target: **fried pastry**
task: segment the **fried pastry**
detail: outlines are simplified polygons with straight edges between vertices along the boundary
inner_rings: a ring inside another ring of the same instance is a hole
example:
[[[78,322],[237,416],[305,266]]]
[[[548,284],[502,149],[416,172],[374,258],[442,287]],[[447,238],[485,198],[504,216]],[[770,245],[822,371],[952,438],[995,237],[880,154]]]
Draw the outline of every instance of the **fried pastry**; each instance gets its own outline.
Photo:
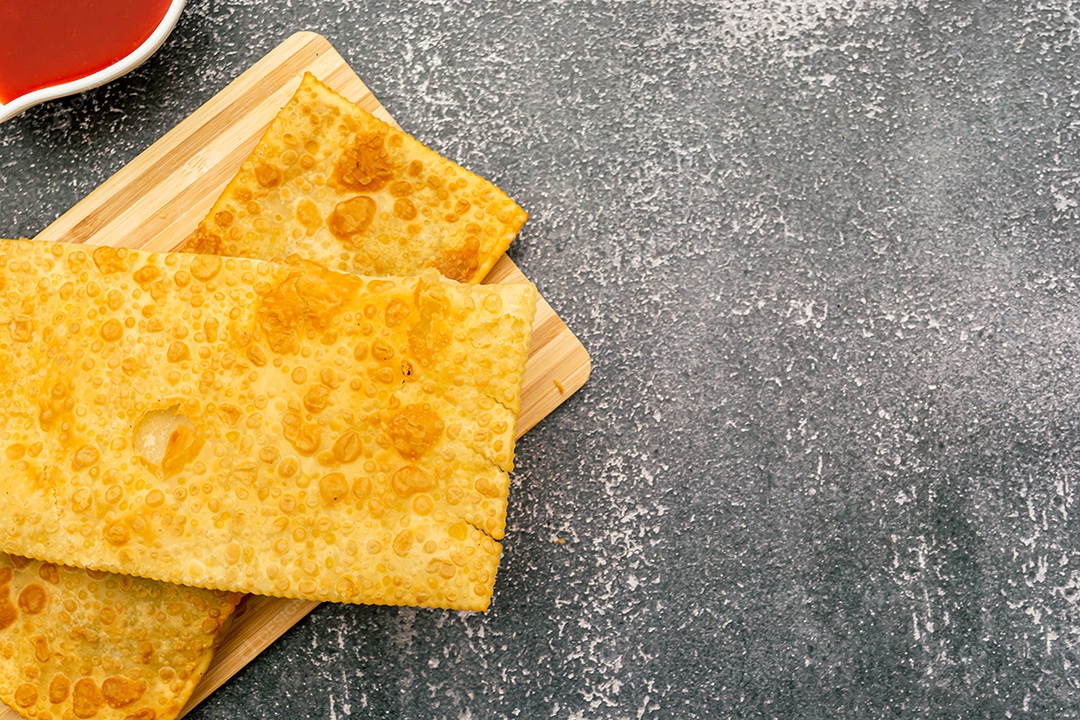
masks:
[[[269,259],[297,254],[332,269],[367,275],[411,275],[433,267],[450,279],[479,284],[524,224],[527,214],[497,187],[441,156],[407,134],[378,119],[336,93],[307,72],[295,96],[283,108],[202,223],[179,251]]]
[[[218,636],[241,596],[50,564],[14,556],[0,555],[0,699],[25,717],[45,720],[75,717],[102,720],[172,720],[180,712],[209,665]]]
[[[537,293],[529,283],[470,287],[429,273],[411,278],[366,278],[328,271],[317,264],[291,258],[287,263],[9,241],[0,244],[0,360],[4,453],[14,460],[0,468],[0,550],[59,563],[214,589],[317,600],[485,610],[489,603],[501,548],[516,418]]]

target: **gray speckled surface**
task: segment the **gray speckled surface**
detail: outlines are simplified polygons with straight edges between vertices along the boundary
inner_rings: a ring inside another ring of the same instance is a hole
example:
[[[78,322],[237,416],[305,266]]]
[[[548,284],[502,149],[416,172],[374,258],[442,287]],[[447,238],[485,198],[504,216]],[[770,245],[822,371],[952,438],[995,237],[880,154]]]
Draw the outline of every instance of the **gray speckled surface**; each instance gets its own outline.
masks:
[[[0,127],[0,235],[34,234],[292,32],[308,28],[326,34],[407,130],[503,187],[533,214],[511,254],[594,353],[590,385],[521,441],[496,600],[488,616],[404,609],[323,606],[198,709],[192,718],[345,718],[1080,717],[1080,356],[1080,6],[1074,0],[959,2],[838,0],[474,2],[193,0],[165,48],[136,74],[79,98],[53,102]]]

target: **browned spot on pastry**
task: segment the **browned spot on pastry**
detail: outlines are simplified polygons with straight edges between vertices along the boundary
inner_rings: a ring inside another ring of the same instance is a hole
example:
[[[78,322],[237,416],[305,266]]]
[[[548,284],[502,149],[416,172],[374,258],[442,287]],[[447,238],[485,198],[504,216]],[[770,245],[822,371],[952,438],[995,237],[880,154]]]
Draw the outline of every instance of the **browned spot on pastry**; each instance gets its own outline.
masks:
[[[479,241],[475,236],[471,235],[466,237],[462,244],[454,247],[446,248],[436,262],[436,267],[445,277],[462,282],[467,282],[479,266]]]
[[[335,442],[332,449],[333,455],[338,462],[347,463],[354,461],[359,457],[363,449],[363,444],[359,436],[355,431],[349,430],[342,434]]]
[[[296,211],[296,219],[306,228],[311,232],[322,225],[323,219],[317,205],[309,199],[305,198],[298,203]]]
[[[281,183],[282,175],[279,169],[271,165],[263,163],[257,163],[255,167],[254,172],[257,182],[262,186],[266,188],[276,187]]]
[[[414,192],[413,184],[407,181],[402,180],[398,180],[391,183],[389,189],[390,195],[396,198],[406,197]]]
[[[187,345],[183,342],[179,341],[174,341],[169,347],[167,354],[167,361],[174,363],[181,362],[190,358],[190,351]]]
[[[314,263],[304,263],[301,270],[290,274],[286,279],[268,291],[259,304],[256,316],[272,350],[278,353],[294,353],[298,347],[298,332],[311,328],[322,330],[330,324],[345,301],[357,288],[358,280],[350,276],[329,272]]]
[[[144,708],[132,713],[124,716],[124,720],[157,720],[158,715],[157,715],[156,711],[150,708]]]
[[[105,540],[110,544],[116,546],[121,546],[127,544],[130,539],[130,533],[124,522],[116,521],[106,526],[103,533]]]
[[[385,313],[386,324],[390,327],[395,327],[405,322],[411,313],[411,307],[406,303],[400,300],[395,300],[388,303]]]
[[[377,360],[386,361],[394,357],[395,352],[393,346],[387,342],[381,339],[374,341],[371,348],[372,357]]]
[[[50,563],[43,563],[38,570],[39,577],[50,584],[58,584],[60,581],[60,573],[57,565]]]
[[[147,265],[134,272],[132,277],[137,283],[144,286],[158,279],[162,276],[162,269],[152,265]]]
[[[102,273],[107,274],[118,272],[126,272],[130,270],[130,263],[128,260],[128,251],[123,248],[115,248],[104,246],[95,248],[92,255],[93,259],[96,266]]]
[[[393,213],[396,218],[406,221],[414,220],[418,214],[417,210],[413,202],[407,198],[400,198],[395,201],[393,209]]]
[[[36,686],[28,683],[20,686],[15,693],[15,701],[16,705],[23,708],[27,708],[35,704],[38,698],[38,692]]]
[[[398,534],[394,539],[392,544],[392,548],[395,554],[403,557],[407,555],[413,544],[414,540],[414,536],[411,530],[405,529]]]
[[[82,678],[74,684],[72,692],[72,710],[76,717],[84,719],[94,717],[104,705],[104,698],[100,689],[91,678]]]
[[[146,683],[140,680],[135,680],[122,676],[113,676],[104,680],[101,687],[102,694],[106,703],[112,708],[119,709],[130,706],[139,700],[144,694],[146,690]]]
[[[18,609],[14,605],[6,592],[9,588],[3,587],[4,597],[0,599],[0,630],[8,628],[18,619]]]
[[[349,190],[364,192],[372,192],[380,190],[393,179],[396,168],[385,147],[386,132],[363,132],[356,135],[351,143],[342,153],[336,163],[333,178],[340,185]]]
[[[58,704],[66,700],[69,694],[71,685],[70,679],[64,673],[59,673],[54,675],[49,685],[48,694],[50,702],[54,704]]]
[[[402,497],[407,497],[417,493],[424,492],[434,488],[436,484],[432,478],[422,469],[411,465],[405,465],[395,472],[392,478],[391,485],[395,493]]]
[[[361,195],[343,201],[337,204],[327,219],[327,226],[334,236],[344,241],[352,241],[355,237],[364,233],[370,226],[377,212],[377,203],[370,197]]]
[[[216,255],[221,253],[222,249],[222,241],[220,235],[210,231],[201,225],[177,250],[183,252]],[[229,213],[230,222],[233,214]],[[219,216],[225,213],[218,213]]]
[[[52,655],[47,638],[40,635],[32,638],[31,641],[34,647],[35,659],[42,663],[46,662],[50,659]]]
[[[32,583],[23,588],[18,597],[18,606],[24,612],[32,615],[41,613],[46,607],[48,596],[43,586],[37,583]]]
[[[327,506],[331,506],[337,503],[349,493],[349,485],[343,473],[335,472],[323,476],[319,481],[319,491],[324,504]]]
[[[441,418],[426,404],[409,404],[392,416],[389,422],[388,431],[394,446],[403,458],[415,460],[423,457],[435,444],[441,436],[444,428]]]
[[[206,282],[214,278],[220,271],[222,267],[222,258],[211,255],[202,255],[192,260],[189,267],[192,276],[201,281]]]
[[[304,407],[313,413],[318,413],[325,409],[329,402],[329,391],[325,386],[317,385],[312,387],[304,397]]]
[[[99,451],[93,446],[85,445],[77,450],[72,462],[72,469],[76,471],[82,470],[91,466],[98,462],[100,455]]]
[[[451,562],[439,558],[431,560],[426,569],[428,573],[437,574],[441,577],[448,580],[454,577],[456,573],[456,566]]]
[[[283,419],[283,433],[286,439],[303,455],[313,455],[319,448],[321,444],[321,429],[317,424],[304,422],[298,415],[288,414]]]
[[[124,329],[122,323],[115,318],[111,318],[104,323],[100,330],[101,337],[107,342],[115,342],[123,336]]]
[[[13,341],[18,342],[28,342],[32,339],[33,326],[33,322],[30,318],[23,316],[15,316],[8,324],[9,333]]]

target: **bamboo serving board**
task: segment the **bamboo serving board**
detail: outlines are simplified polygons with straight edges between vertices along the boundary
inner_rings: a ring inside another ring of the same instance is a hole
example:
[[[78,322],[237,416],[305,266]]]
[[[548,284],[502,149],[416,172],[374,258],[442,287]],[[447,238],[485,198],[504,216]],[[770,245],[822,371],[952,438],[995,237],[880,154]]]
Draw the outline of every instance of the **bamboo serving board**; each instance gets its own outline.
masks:
[[[324,37],[304,31],[288,39],[38,235],[35,239],[168,251],[178,246],[195,228],[263,134],[265,128],[297,88],[305,71],[310,71],[330,87],[387,122],[397,124]],[[519,438],[585,383],[591,371],[591,360],[584,347],[544,300],[539,299],[517,430]],[[209,669],[185,709],[185,713],[210,694],[318,605],[314,602],[249,596],[241,605]],[[512,282],[526,279],[505,255],[483,282]],[[0,703],[0,720],[18,720],[18,715]]]

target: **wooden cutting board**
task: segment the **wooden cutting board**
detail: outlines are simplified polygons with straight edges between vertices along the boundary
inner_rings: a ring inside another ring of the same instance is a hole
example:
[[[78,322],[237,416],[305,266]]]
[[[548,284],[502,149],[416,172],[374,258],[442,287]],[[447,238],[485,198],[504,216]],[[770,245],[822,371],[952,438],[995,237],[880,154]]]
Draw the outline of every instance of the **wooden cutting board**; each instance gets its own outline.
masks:
[[[330,44],[317,33],[301,32],[288,39],[38,235],[36,239],[168,251],[179,245],[201,220],[262,135],[267,125],[296,90],[305,71],[310,71],[330,87],[387,122],[397,124]],[[585,383],[591,371],[591,360],[584,347],[544,300],[539,300],[529,360],[526,369],[518,436],[530,429]],[[249,596],[242,604],[209,669],[188,704],[185,714],[318,605],[314,602]],[[484,282],[509,282],[525,280],[515,265],[504,255]],[[18,714],[0,704],[0,720],[18,720]]]

